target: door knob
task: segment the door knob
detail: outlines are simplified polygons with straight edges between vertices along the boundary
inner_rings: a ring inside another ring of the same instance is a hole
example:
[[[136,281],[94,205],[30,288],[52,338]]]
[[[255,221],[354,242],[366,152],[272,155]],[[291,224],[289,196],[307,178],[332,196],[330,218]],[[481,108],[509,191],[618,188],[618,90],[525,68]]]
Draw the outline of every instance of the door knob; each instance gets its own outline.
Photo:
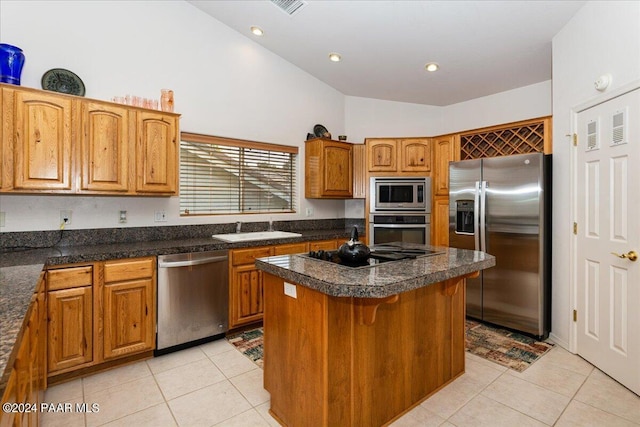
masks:
[[[638,258],[638,254],[634,251],[630,251],[626,254],[619,254],[614,252],[610,252],[614,255],[620,258],[626,259],[624,258],[626,258],[633,262],[634,260],[635,262]]]

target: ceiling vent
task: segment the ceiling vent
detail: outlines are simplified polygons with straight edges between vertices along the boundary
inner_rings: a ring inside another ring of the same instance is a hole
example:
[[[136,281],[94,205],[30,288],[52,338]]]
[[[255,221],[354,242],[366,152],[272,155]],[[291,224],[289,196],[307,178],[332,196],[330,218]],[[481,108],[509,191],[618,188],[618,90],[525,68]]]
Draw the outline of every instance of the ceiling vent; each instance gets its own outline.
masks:
[[[288,15],[291,16],[300,11],[306,3],[302,1],[298,0],[269,0]]]

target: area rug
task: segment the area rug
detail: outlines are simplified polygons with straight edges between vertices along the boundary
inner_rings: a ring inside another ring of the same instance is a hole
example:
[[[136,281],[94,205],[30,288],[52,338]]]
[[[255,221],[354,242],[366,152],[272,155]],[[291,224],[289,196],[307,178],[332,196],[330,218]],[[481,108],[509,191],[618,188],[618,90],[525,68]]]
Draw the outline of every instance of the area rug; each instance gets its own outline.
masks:
[[[554,346],[552,343],[542,342],[525,335],[504,329],[466,319],[466,351],[519,372],[523,372],[526,369]]]
[[[261,327],[229,336],[227,336],[227,340],[232,344],[243,354],[250,359],[260,367],[263,368],[263,330]]]
[[[523,371],[553,347],[552,343],[537,341],[530,337],[511,331],[490,326],[471,320],[466,320],[466,351],[519,372]],[[262,368],[263,364],[262,356],[263,352],[263,328],[257,328],[226,337],[228,341],[247,357]]]

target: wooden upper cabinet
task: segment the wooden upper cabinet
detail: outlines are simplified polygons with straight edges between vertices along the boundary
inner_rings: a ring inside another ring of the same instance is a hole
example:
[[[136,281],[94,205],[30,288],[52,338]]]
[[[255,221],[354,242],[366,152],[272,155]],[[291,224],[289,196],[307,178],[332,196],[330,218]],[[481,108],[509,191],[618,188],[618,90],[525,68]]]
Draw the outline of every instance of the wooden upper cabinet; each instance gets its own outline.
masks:
[[[176,194],[178,186],[177,181],[179,128],[177,117],[159,112],[139,111],[137,123],[138,129],[137,136],[138,140],[137,153],[137,182],[136,191],[144,193]]]
[[[381,172],[386,171],[393,172],[397,171],[397,156],[396,139],[374,139],[376,140],[367,141],[366,145],[368,153],[368,168],[370,172]]]
[[[72,149],[71,145],[72,135],[71,121],[72,115],[72,100],[54,95],[24,91],[15,91],[14,110],[14,139],[13,143],[14,159],[14,170],[13,189],[36,190],[71,191],[72,187],[71,171]]]
[[[431,171],[431,140],[428,138],[418,138],[396,139],[374,138],[366,140],[368,167],[369,172],[388,172],[392,173],[409,172],[425,172],[427,173]]]
[[[319,138],[305,142],[305,198],[352,198],[353,194],[353,144],[325,139]]]
[[[129,169],[128,162],[134,158],[128,147],[133,146],[134,137],[130,134],[129,111],[126,107],[115,104],[92,102],[83,102],[81,110],[81,153],[80,157],[81,171],[80,190],[116,192],[126,192],[130,190]]]
[[[123,195],[170,196],[178,193],[179,114],[158,111],[5,84],[0,84],[0,101],[2,116],[0,131],[0,193],[102,194]]]
[[[400,167],[401,171],[420,172],[429,172],[431,169],[431,145],[429,139],[407,139],[399,141],[400,157]]]
[[[435,163],[433,177],[433,191],[435,196],[449,196],[449,191],[448,183],[449,177],[449,162],[459,160],[460,154],[459,143],[455,135],[448,135],[440,137],[434,138],[434,155]]]

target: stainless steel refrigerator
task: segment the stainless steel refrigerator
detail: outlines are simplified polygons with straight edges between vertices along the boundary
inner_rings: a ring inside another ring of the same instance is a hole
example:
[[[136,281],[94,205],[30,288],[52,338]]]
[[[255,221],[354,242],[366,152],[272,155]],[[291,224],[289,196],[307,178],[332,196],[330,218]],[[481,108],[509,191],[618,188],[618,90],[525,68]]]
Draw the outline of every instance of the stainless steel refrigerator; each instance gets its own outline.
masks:
[[[451,162],[449,168],[450,203],[449,208],[449,245],[453,247],[479,250],[496,256],[496,267],[481,271],[479,279],[467,279],[467,316],[543,338],[547,338],[550,330],[551,216],[551,156],[540,153],[518,155]]]

